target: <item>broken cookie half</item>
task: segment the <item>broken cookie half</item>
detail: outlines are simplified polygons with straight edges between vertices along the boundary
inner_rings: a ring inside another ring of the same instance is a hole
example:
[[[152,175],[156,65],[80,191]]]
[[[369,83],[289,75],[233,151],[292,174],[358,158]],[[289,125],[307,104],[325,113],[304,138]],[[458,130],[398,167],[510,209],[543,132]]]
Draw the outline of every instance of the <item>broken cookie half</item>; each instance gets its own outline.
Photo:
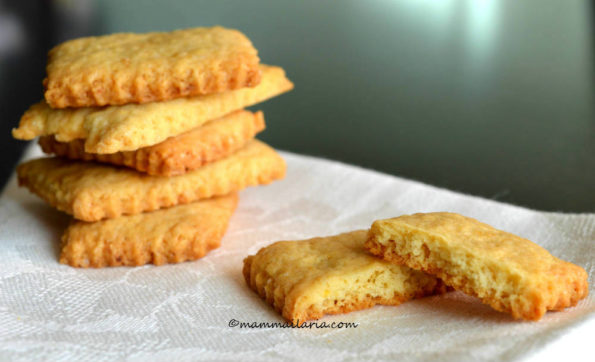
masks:
[[[449,286],[480,299],[498,311],[507,312],[517,319],[538,320],[549,310],[560,310],[575,305],[588,294],[587,272],[581,267],[554,257],[544,248],[526,239],[494,228],[477,220],[454,213],[440,212],[408,215],[374,222],[365,246],[369,252],[393,263],[429,273],[441,279]]]
[[[397,305],[411,299],[444,292],[445,288],[440,280],[423,272],[417,271],[405,266],[395,265],[369,254],[363,247],[367,237],[368,230],[360,230],[328,237],[322,237],[299,241],[280,241],[261,249],[256,255],[248,256],[244,261],[243,274],[248,285],[294,325],[301,325],[304,321],[321,318],[324,314],[336,314],[369,308],[377,304],[388,305]]]

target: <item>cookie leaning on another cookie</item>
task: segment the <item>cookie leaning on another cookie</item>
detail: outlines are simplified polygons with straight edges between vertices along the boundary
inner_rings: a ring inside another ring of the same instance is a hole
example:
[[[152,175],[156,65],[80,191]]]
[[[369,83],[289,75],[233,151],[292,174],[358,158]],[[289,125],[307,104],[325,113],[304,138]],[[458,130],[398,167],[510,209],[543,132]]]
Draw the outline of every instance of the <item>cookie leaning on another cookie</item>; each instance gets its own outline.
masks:
[[[211,250],[220,246],[220,242],[226,230],[230,219],[236,207],[238,198],[236,193],[228,195],[146,213],[91,223],[78,221],[73,221],[63,234],[60,262],[76,267],[137,266],[152,263],[156,265],[167,263],[177,263],[201,258]]]
[[[547,250],[524,238],[499,230],[473,219],[455,213],[435,213],[407,215],[391,219],[375,221],[370,230],[370,234],[365,246],[372,254],[380,256],[389,261],[427,272],[440,278],[447,284],[470,295],[476,296],[497,310],[510,313],[515,318],[538,320],[549,310],[560,310],[574,305],[588,294],[587,274],[583,268],[552,256]]]
[[[397,266],[368,254],[363,247],[367,234],[366,229],[327,237],[316,238],[300,241],[281,241],[263,248],[255,255],[247,257],[244,261],[243,274],[248,285],[293,324],[300,324],[306,320],[317,319],[326,314],[344,313],[371,307],[377,304],[397,305],[413,298],[444,292],[444,287],[441,281],[432,276],[405,266]]]
[[[248,111],[242,110],[234,112],[219,119],[208,122],[201,126],[177,136],[169,138],[161,143],[134,151],[119,152],[111,154],[100,154],[88,153],[84,151],[84,139],[64,143],[55,140],[54,136],[43,136],[38,140],[43,152],[75,160],[96,161],[126,166],[151,175],[171,176],[183,174],[229,155],[246,145],[257,133],[262,131],[265,127],[263,112],[252,113]]]
[[[47,77],[44,81],[46,101],[54,108],[101,106],[151,102],[220,92],[257,85],[260,80],[259,59],[256,50],[248,38],[239,31],[220,27],[212,27],[140,34],[124,33],[70,40],[55,47],[48,54]]]
[[[105,218],[113,218],[123,215],[139,213],[191,202],[240,190],[246,187],[266,184],[285,176],[286,164],[280,155],[267,145],[257,140],[252,140],[243,148],[230,156],[204,166],[182,175],[170,177],[160,176],[152,176],[129,169],[116,167],[89,162],[72,161],[56,157],[37,159],[23,163],[17,167],[19,185],[25,186],[53,206],[83,221],[98,221]]]
[[[53,135],[57,141],[68,142],[77,139],[85,139],[85,151],[91,153],[112,153],[124,151],[133,151],[162,142],[168,138],[196,128],[207,122],[221,117],[230,113],[266,100],[292,89],[293,85],[286,77],[283,69],[279,67],[261,65],[262,73],[262,82],[254,88],[245,88],[222,93],[143,104],[132,104],[99,108],[53,109],[43,101],[30,107],[21,118],[18,128],[12,130],[12,134],[16,139],[30,140],[38,136]]]

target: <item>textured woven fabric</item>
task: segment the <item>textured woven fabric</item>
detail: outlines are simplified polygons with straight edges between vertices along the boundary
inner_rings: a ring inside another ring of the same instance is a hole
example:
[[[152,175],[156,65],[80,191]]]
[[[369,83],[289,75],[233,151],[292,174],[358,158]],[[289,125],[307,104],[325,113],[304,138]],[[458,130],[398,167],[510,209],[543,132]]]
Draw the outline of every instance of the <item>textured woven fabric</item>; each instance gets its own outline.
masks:
[[[10,182],[0,199],[0,360],[110,360],[117,359],[144,360],[276,360],[280,358],[330,360],[472,360],[527,359],[558,355],[565,356],[569,345],[575,356],[588,356],[591,346],[576,340],[593,335],[595,322],[594,282],[595,268],[595,214],[574,215],[539,212],[461,194],[331,161],[283,153],[288,163],[287,179],[268,186],[245,190],[240,195],[240,203],[220,248],[198,261],[169,266],[83,270],[58,264],[59,237],[70,219]],[[382,306],[348,314],[323,317],[319,322],[356,322],[357,328],[318,328],[306,329],[229,327],[231,319],[241,322],[283,322],[279,315],[246,286],[241,273],[243,258],[274,241],[328,235],[370,226],[373,220],[408,213],[452,210],[536,241],[558,257],[582,265],[589,274],[591,296],[565,312],[549,313],[538,323],[516,321],[459,292],[409,302],[397,307]],[[39,153],[35,147],[28,157]]]

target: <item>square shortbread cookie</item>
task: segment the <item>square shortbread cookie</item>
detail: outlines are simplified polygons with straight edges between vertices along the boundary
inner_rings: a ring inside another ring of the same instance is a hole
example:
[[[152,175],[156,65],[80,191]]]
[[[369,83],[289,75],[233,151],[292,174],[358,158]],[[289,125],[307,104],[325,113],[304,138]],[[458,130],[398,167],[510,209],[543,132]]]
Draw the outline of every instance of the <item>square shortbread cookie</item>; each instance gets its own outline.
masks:
[[[30,107],[21,118],[19,126],[11,132],[16,139],[29,140],[39,136],[54,135],[57,141],[68,142],[77,139],[85,139],[85,151],[91,153],[112,153],[124,151],[132,151],[157,144],[167,139],[198,127],[209,121],[219,118],[234,111],[250,106],[290,90],[294,86],[286,77],[282,68],[261,65],[263,75],[261,83],[253,88],[246,88],[222,93],[143,104],[131,104],[98,108],[52,109],[43,101]]]
[[[220,27],[196,28],[166,32],[157,32],[141,34],[121,33],[95,37],[88,37],[71,40],[54,47],[48,54],[47,77],[44,81],[45,98],[50,106],[54,108],[101,106],[151,102],[220,92],[257,85],[260,80],[259,59],[256,50],[248,38],[239,31]]]
[[[265,129],[264,117],[262,112],[252,113],[241,109],[216,120],[210,121],[201,126],[177,136],[171,137],[157,145],[145,147],[135,151],[127,151],[110,154],[99,154],[84,152],[84,138],[68,142],[62,142],[56,141],[54,136],[43,136],[38,140],[42,150],[46,153],[75,160],[94,161],[129,167],[152,175],[169,176],[180,175],[230,155],[246,145],[258,133]]]
[[[192,203],[135,215],[123,216],[118,218],[94,222],[73,221],[63,234],[60,262],[76,267],[137,266],[152,263],[156,265],[167,263],[177,263],[201,258],[209,251],[218,247],[237,204],[237,193],[199,201]]]
[[[257,140],[253,140],[240,150],[230,156],[182,175],[170,177],[160,176],[152,176],[129,169],[99,164],[91,162],[73,161],[55,157],[31,160],[17,167],[17,172],[19,184],[26,187],[54,207],[69,214],[82,221],[96,221],[160,209],[238,191],[246,187],[270,183],[285,176],[286,164],[280,155],[267,145]]]

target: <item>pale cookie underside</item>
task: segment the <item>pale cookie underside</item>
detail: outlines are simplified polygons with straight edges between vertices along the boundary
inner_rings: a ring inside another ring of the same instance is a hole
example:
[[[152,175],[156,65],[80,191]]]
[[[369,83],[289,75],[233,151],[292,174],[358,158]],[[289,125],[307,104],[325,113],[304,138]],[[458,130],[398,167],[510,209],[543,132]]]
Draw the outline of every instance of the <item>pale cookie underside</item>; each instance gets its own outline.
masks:
[[[58,209],[72,215],[78,220],[93,221],[150,211],[226,194],[251,186],[267,184],[284,176],[286,167],[284,160],[269,146],[257,140],[252,140],[246,146],[230,156],[204,166],[182,175],[170,177],[152,176],[125,168],[121,168],[89,162],[73,161],[60,158],[43,158],[29,161],[16,167],[19,183]]]
[[[60,262],[75,267],[137,266],[151,263],[158,265],[169,263],[178,263],[201,258],[211,250],[218,247],[237,204],[237,193],[141,214],[126,216],[92,223],[77,221],[73,221],[63,234]]]
[[[430,213],[409,215],[373,222],[366,246],[370,252],[387,260],[435,275],[454,288],[477,297],[497,310],[510,313],[514,318],[538,320],[549,310],[560,310],[574,305],[588,294],[587,274],[583,268],[556,258],[546,250],[531,241],[497,229],[473,219],[452,213]]]
[[[377,304],[396,305],[413,298],[445,291],[442,283],[433,276],[402,266],[395,265],[370,255],[362,248],[367,236],[366,229],[333,236],[300,241],[284,241],[275,243],[259,250],[257,254],[246,258],[244,262],[243,274],[248,285],[294,325],[312,319],[317,319],[326,314],[344,313],[370,307]]]
[[[198,127],[211,120],[219,118],[234,111],[250,106],[290,90],[294,86],[286,77],[282,68],[261,65],[263,77],[260,84],[253,88],[245,88],[216,94],[186,98],[181,98],[168,101],[142,104],[130,104],[100,108],[52,109],[43,101],[32,106],[22,117],[18,128],[13,129],[13,137],[20,139],[29,140],[39,136],[54,135],[57,141],[68,142],[77,139],[85,139],[85,151],[91,153],[112,153],[137,150],[144,147],[155,145],[167,139]]]
[[[46,153],[75,160],[94,161],[129,167],[152,175],[169,176],[180,175],[230,155],[242,147],[265,128],[264,116],[261,111],[253,113],[243,110],[233,112],[219,119],[208,122],[201,126],[177,136],[171,137],[161,143],[134,151],[119,152],[111,154],[99,154],[84,152],[84,140],[80,139],[68,142],[62,142],[56,141],[54,136],[43,136],[39,140],[42,150]]]
[[[54,108],[118,105],[129,103],[144,103],[220,92],[257,85],[260,81],[259,60],[256,50],[248,38],[239,31],[220,27],[207,28],[196,28],[163,33],[148,33],[142,34],[122,33],[96,37],[87,37],[68,41],[53,48],[48,55],[47,77],[44,81],[46,101]]]

